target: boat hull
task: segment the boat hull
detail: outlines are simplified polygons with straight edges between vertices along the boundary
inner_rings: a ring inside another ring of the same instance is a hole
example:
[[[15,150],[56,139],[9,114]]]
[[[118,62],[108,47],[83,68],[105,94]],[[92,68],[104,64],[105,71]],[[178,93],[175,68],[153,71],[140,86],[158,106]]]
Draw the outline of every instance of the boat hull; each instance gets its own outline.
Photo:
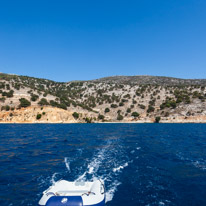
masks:
[[[64,180],[60,180],[43,192],[43,195],[39,202],[39,206],[104,206],[105,204],[105,188],[103,183],[101,180],[97,180],[93,182],[69,182]]]
[[[84,205],[82,200],[81,196],[54,196],[50,198],[49,199],[46,204],[46,206],[105,206],[105,199],[102,201],[96,204],[86,205]],[[39,206],[41,206],[40,204]]]

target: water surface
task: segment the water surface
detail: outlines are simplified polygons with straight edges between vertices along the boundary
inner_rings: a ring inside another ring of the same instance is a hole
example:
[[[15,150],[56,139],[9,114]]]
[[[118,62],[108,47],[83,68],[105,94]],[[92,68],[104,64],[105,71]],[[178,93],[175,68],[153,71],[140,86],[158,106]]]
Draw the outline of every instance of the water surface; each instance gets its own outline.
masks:
[[[96,178],[102,178],[105,182],[106,190],[107,206],[162,205],[182,205],[186,206],[191,205],[206,205],[206,124],[0,124],[0,206],[6,206],[37,205],[43,191],[56,181],[60,179],[65,179],[71,181],[79,179],[86,180],[92,180]]]

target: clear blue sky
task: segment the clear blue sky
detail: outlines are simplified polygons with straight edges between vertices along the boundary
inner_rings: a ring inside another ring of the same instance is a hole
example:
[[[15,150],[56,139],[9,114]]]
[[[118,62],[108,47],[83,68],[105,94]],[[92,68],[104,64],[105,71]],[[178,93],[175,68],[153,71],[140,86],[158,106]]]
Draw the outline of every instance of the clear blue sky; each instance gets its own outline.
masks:
[[[89,80],[107,76],[118,75],[147,75],[170,76],[184,78],[206,78],[206,0],[54,0],[0,0],[0,72],[9,73],[39,77],[60,81],[81,80]]]

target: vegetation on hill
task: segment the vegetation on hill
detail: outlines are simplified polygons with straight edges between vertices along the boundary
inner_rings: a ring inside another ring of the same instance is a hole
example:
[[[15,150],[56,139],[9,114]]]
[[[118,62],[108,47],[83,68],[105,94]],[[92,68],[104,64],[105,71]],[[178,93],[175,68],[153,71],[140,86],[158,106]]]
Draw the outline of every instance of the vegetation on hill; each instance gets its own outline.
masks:
[[[81,119],[88,123],[94,121],[124,121],[145,118],[154,118],[157,123],[160,118],[174,117],[178,115],[191,116],[197,114],[205,114],[206,108],[205,102],[206,96],[206,80],[202,79],[198,80],[190,80],[164,77],[142,76],[123,76],[109,77],[91,81],[60,82],[24,76],[11,75],[0,73],[0,108],[7,111],[30,106],[38,106],[42,107],[49,106],[74,111],[73,116],[76,119]],[[85,112],[89,115],[87,116],[80,114]]]

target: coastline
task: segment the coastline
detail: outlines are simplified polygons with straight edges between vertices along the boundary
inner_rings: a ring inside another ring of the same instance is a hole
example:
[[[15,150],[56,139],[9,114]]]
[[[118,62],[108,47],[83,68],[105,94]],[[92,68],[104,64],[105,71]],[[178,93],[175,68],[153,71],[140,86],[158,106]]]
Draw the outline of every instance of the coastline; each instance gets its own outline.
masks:
[[[0,124],[182,124],[187,123],[185,124],[189,123],[200,124],[205,124],[206,122],[206,121],[197,121],[191,120],[187,121],[161,121],[157,123],[153,121],[120,121],[113,121],[93,122],[89,123],[85,122],[75,122],[71,121],[71,122],[66,121],[68,122],[59,121],[55,122],[41,121],[27,122],[29,121],[22,122],[4,121],[5,122],[1,121],[0,120]]]
[[[155,118],[156,118],[155,114],[150,116],[143,115],[136,118],[130,117],[125,118],[119,121],[112,119],[106,118],[102,120],[98,119],[98,115],[91,112],[87,112],[81,111],[78,118],[74,118],[73,114],[74,112],[73,110],[67,111],[69,110],[65,110],[58,108],[50,107],[29,107],[25,108],[17,109],[13,111],[0,111],[0,124],[43,124],[64,124],[83,123],[87,123],[86,119],[89,119],[93,123],[150,123],[155,123]],[[168,117],[160,116],[160,120],[159,123],[206,123],[206,115],[202,114],[195,114],[190,116],[182,115],[175,114]],[[38,119],[38,115],[41,117]]]

